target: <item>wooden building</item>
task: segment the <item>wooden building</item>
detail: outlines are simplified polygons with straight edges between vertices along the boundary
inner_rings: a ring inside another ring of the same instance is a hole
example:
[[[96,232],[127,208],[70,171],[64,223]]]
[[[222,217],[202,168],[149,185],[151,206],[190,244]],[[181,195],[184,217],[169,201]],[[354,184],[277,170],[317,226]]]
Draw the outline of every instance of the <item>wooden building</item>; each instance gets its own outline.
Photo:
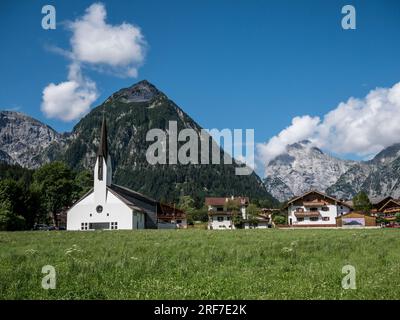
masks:
[[[376,226],[376,217],[372,216],[359,212],[350,212],[337,217],[336,218],[336,226],[339,227],[372,227]]]
[[[383,200],[373,205],[373,210],[371,211],[373,215],[377,217],[382,218],[392,223],[396,222],[396,214],[400,212],[400,200],[394,199],[392,197],[388,197]]]
[[[157,220],[159,229],[178,229],[187,228],[187,218],[185,212],[175,207],[175,205],[170,205],[159,202],[157,210]]]

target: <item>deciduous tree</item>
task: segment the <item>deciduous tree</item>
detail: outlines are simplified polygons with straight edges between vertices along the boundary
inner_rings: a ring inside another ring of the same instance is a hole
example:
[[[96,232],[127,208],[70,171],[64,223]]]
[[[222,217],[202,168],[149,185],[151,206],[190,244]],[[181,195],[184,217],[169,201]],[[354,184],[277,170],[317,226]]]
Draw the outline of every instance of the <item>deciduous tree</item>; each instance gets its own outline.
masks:
[[[74,181],[72,172],[68,166],[62,162],[57,161],[44,165],[34,173],[34,182],[35,188],[40,191],[42,202],[47,211],[52,215],[55,225],[58,226],[57,214],[65,207],[70,205],[73,196],[74,186]]]

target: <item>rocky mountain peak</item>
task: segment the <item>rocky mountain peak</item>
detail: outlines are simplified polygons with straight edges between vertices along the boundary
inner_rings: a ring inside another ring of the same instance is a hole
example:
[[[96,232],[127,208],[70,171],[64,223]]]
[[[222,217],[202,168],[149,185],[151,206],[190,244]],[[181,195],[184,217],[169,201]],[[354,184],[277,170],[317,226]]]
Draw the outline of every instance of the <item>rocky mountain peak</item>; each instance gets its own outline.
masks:
[[[117,94],[118,97],[123,99],[123,101],[128,103],[135,102],[147,102],[153,99],[153,98],[162,94],[153,84],[146,80],[143,80],[127,88],[120,90]]]
[[[309,141],[305,140],[287,146],[285,152],[271,160],[266,169],[266,175],[264,183],[268,191],[278,200],[283,201],[312,189],[322,191],[342,199],[350,199],[359,192],[363,190],[371,197],[382,197],[391,196],[395,198],[400,197],[400,142],[384,149],[369,161],[352,161],[339,159],[329,155],[317,148]]]
[[[400,156],[400,143],[398,143],[384,149],[377,154],[372,160],[368,161],[369,163],[378,164],[386,164],[391,162],[396,159]]]
[[[280,201],[284,201],[293,196],[301,194],[312,189],[324,191],[338,180],[340,176],[348,170],[354,163],[354,161],[342,160],[326,154],[307,140],[304,140],[287,146],[285,152],[271,160],[266,167],[266,178],[264,182],[269,192]]]

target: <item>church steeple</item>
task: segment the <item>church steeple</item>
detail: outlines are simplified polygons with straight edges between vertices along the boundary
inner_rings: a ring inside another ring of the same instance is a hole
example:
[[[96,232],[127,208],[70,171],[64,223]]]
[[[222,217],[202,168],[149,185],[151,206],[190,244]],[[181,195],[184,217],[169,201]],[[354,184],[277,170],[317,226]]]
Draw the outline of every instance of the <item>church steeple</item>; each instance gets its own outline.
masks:
[[[97,154],[97,156],[103,156],[106,161],[108,157],[108,151],[107,132],[107,128],[106,121],[104,116],[103,114],[103,118],[101,130],[100,142]]]
[[[94,171],[94,188],[95,198],[97,203],[105,203],[107,196],[107,186],[111,186],[112,182],[112,171],[111,158],[109,154],[108,144],[107,139],[107,126],[106,121],[104,115],[103,116],[100,137],[100,141],[97,153],[97,157],[95,166]]]

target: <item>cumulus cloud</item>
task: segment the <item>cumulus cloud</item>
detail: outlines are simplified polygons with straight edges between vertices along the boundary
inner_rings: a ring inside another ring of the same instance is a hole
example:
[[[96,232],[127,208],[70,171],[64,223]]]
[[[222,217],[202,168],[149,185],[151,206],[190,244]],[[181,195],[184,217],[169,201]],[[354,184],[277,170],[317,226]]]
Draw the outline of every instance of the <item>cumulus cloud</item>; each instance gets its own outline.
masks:
[[[311,117],[307,115],[305,116],[297,117],[293,118],[291,125],[286,128],[280,132],[277,136],[272,137],[267,143],[263,144],[257,144],[257,150],[258,154],[261,158],[263,163],[267,163],[274,158],[284,152],[287,145],[301,141],[310,138],[315,132],[320,121],[319,117]]]
[[[124,75],[130,77],[136,77],[138,72],[138,68],[143,64],[147,46],[140,29],[136,26],[126,23],[114,26],[106,23],[107,12],[103,4],[99,3],[95,3],[90,6],[82,17],[68,24],[69,29],[73,32],[70,42],[71,43],[73,58],[81,62],[96,66],[98,70],[102,68],[110,68],[111,71],[115,71],[118,75]]]
[[[364,99],[351,98],[346,102],[340,103],[337,108],[325,115],[322,122],[318,127],[316,134],[316,143],[321,147],[336,153],[341,154],[351,153],[366,157],[370,156],[380,151],[387,146],[400,142],[400,82],[389,88],[378,88],[371,91]]]
[[[147,45],[139,27],[124,22],[119,25],[111,25],[106,23],[107,12],[103,4],[96,3],[87,8],[83,16],[67,24],[68,29],[73,33],[70,40],[71,49],[67,50],[52,46],[47,49],[63,56],[70,61],[68,80],[57,84],[53,83],[48,84],[43,91],[41,110],[47,117],[60,119],[64,121],[70,121],[78,119],[88,112],[92,104],[99,96],[95,82],[88,78],[83,76],[82,71],[84,67],[88,66],[98,71],[125,77],[137,77],[139,68],[144,62]]]
[[[50,83],[43,91],[41,110],[48,118],[56,118],[65,121],[70,121],[79,118],[88,112],[92,103],[98,98],[98,94],[95,83],[89,79],[83,77],[79,65],[72,63],[69,67],[68,81],[62,82],[58,84]]]
[[[369,158],[384,148],[400,141],[400,82],[389,88],[378,88],[371,91],[362,99],[351,97],[345,102],[341,102],[335,109],[327,113],[323,118],[306,116],[294,118],[291,125],[272,138],[266,143],[257,145],[258,155],[265,165],[272,159],[285,151],[286,145],[306,139],[310,140],[317,146],[329,152],[340,154],[352,154]]]

